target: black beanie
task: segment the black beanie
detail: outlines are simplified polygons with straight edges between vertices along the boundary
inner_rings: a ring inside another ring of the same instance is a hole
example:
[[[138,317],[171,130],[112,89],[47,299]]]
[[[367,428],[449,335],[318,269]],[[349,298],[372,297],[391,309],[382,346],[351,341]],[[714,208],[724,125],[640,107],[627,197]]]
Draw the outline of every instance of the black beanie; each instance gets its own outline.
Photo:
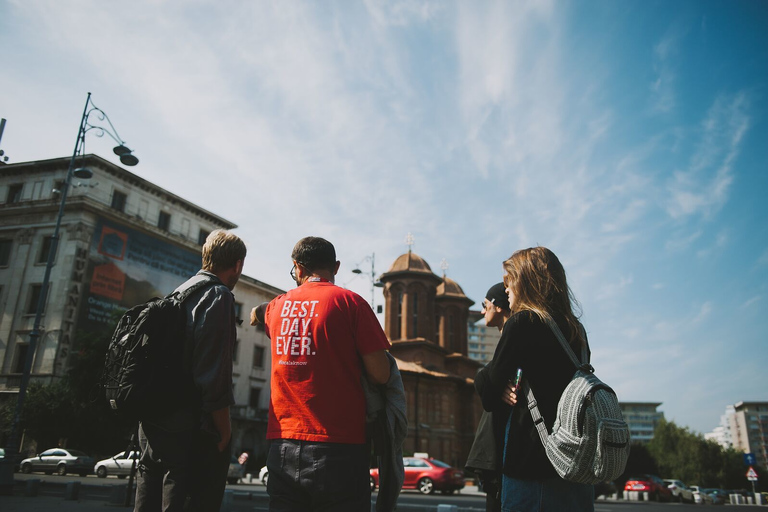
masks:
[[[493,304],[503,310],[508,311],[510,310],[510,307],[507,293],[506,293],[504,284],[500,282],[494,285],[490,288],[486,294],[486,299]]]

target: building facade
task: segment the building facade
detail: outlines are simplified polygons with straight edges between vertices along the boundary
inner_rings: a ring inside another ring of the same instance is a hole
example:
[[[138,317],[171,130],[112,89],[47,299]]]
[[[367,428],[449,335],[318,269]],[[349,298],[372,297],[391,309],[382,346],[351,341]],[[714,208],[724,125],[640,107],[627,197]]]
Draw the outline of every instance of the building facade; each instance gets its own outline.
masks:
[[[764,468],[768,468],[768,402],[748,402],[742,401],[733,405],[734,414],[728,416],[728,427],[730,440],[733,448],[742,452],[754,454],[758,465]]]
[[[81,164],[93,171],[93,177],[86,181],[74,179],[69,189],[42,319],[41,335],[34,354],[31,380],[50,383],[66,375],[69,354],[76,350],[78,334],[100,330],[114,322],[125,309],[154,297],[168,294],[201,267],[201,246],[208,234],[215,229],[234,229],[236,225],[98,156],[85,155]],[[32,329],[61,200],[61,190],[68,171],[69,157],[49,160],[0,165],[0,394],[10,398],[17,395],[29,346],[29,334]],[[233,448],[257,453],[265,448],[258,441],[268,406],[269,341],[264,334],[244,323],[238,327],[235,372],[235,393],[237,404],[233,411]],[[253,305],[270,299],[283,291],[244,275],[234,292],[242,319]]]
[[[653,437],[656,426],[664,416],[663,412],[656,410],[662,403],[640,402],[619,402],[625,420],[629,426],[632,443],[648,443]]]
[[[474,388],[474,377],[481,364],[467,357],[469,307],[473,304],[457,283],[444,275],[442,278],[434,274],[425,260],[410,251],[396,259],[388,271],[380,276],[385,299],[385,333],[392,343],[391,352],[396,359],[402,376],[406,394],[409,429],[403,448],[404,453],[425,452],[456,467],[464,467],[482,409]]]
[[[486,327],[484,315],[479,311],[475,311],[469,310],[468,335],[468,357],[483,364],[489,363],[492,359],[500,337],[500,331],[495,327]]]

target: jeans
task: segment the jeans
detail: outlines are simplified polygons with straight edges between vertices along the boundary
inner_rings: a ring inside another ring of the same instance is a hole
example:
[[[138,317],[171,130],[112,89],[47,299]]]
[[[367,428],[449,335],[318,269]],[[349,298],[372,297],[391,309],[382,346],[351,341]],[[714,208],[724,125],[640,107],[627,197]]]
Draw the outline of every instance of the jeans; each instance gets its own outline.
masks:
[[[199,512],[218,512],[222,502],[230,459],[230,447],[219,453],[214,437],[199,430],[172,433],[150,425],[139,424],[139,440],[141,451],[137,481],[135,512]]]
[[[285,439],[271,441],[267,462],[269,477],[267,489],[270,496],[269,512],[308,512],[313,511],[366,512],[371,510],[371,497],[369,469],[370,451],[369,445],[311,442]]]
[[[559,478],[554,478],[543,480],[524,480],[512,478],[504,475],[502,485],[502,512],[594,512],[594,497],[593,486],[569,482]]]

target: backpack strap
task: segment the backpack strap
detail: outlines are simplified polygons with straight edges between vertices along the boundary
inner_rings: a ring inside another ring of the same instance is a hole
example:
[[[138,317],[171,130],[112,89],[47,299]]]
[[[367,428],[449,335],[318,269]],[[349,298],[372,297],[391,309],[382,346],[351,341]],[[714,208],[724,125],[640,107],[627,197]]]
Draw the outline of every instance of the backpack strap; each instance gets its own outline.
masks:
[[[550,316],[546,316],[546,322],[565,351],[578,370],[579,369],[593,373],[594,371],[588,360],[588,355],[586,341],[586,334],[583,326],[581,326],[582,342],[582,359],[583,363],[578,360],[573,350],[568,343],[554,320]],[[544,419],[539,410],[538,405],[533,392],[526,379],[523,385],[523,389],[526,396],[528,408],[531,414],[533,421],[543,445],[546,446],[549,435]]]
[[[193,294],[201,289],[218,283],[216,279],[204,274],[197,274],[190,279],[185,284],[188,286],[176,290],[166,297],[175,297],[181,303],[187,300]]]

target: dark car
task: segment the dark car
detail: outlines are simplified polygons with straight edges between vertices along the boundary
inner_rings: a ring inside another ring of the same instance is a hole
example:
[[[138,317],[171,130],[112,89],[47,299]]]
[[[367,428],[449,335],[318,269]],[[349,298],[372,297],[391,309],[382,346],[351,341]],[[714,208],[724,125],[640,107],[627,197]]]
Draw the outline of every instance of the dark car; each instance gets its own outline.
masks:
[[[438,490],[445,494],[450,494],[464,487],[464,472],[436,459],[428,458],[404,457],[404,478],[403,489],[415,489],[424,494],[431,494]],[[371,488],[375,489],[379,484],[379,472],[377,468],[370,469]]]
[[[646,474],[631,476],[627,481],[624,488],[625,492],[632,491],[636,491],[642,493],[648,493],[649,499],[655,501],[671,501],[672,497],[672,492],[660,478],[654,475]]]
[[[35,471],[51,474],[55,472],[59,475],[65,475],[68,473],[76,473],[81,476],[85,476],[93,472],[94,464],[94,459],[86,454],[78,450],[58,448],[54,448],[45,451],[34,457],[28,458],[21,461],[20,468],[23,473],[29,473]]]

